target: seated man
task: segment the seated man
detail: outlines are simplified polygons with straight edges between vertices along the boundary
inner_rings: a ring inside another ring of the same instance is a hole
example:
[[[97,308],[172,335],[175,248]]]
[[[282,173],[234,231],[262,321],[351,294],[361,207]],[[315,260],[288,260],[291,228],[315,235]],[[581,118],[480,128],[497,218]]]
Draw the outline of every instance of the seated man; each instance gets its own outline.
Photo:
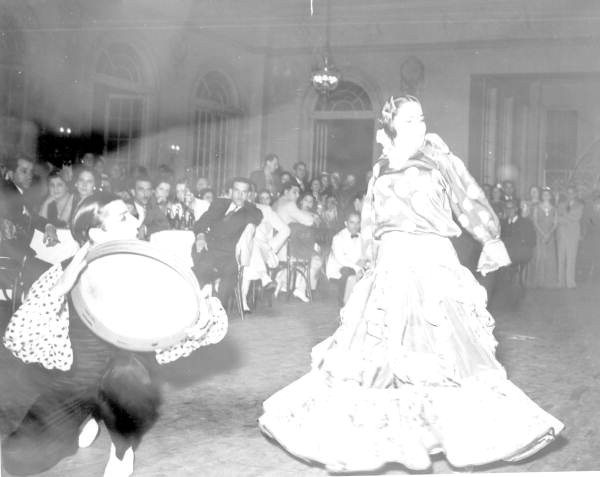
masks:
[[[356,212],[350,212],[347,216],[345,223],[345,227],[333,237],[332,242],[331,249],[327,263],[326,271],[328,279],[338,280],[339,284],[338,292],[338,297],[340,306],[345,305],[350,295],[355,284],[362,277],[364,269],[367,263],[364,252],[364,244],[360,232],[360,215]]]
[[[220,283],[217,295],[221,302],[225,306],[234,289],[237,277],[237,266],[235,254],[236,245],[247,225],[251,223],[256,226],[260,224],[263,218],[262,212],[253,204],[247,201],[251,183],[246,178],[234,178],[230,190],[231,199],[219,198],[214,199],[209,208],[194,225],[194,231],[196,235],[196,243],[192,253],[194,264],[194,270],[201,286],[208,284],[219,278]]]
[[[10,159],[7,165],[7,180],[0,186],[0,232],[2,236],[0,253],[20,261],[27,256],[26,267],[24,271],[24,284],[26,289],[51,265],[34,257],[36,253],[30,246],[35,228],[44,234],[44,242],[49,246],[55,245],[58,241],[56,228],[44,218],[40,216],[32,205],[27,202],[24,193],[31,187],[33,176],[34,160],[25,156]]]

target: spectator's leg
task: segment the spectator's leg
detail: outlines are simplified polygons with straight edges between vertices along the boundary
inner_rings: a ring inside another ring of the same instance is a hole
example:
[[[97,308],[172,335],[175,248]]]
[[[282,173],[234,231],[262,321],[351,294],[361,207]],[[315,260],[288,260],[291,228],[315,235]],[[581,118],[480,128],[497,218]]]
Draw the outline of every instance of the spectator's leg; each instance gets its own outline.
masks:
[[[310,279],[311,287],[312,291],[316,290],[320,274],[323,264],[321,257],[318,255],[313,255],[311,259],[310,266]]]
[[[567,248],[568,246],[566,238],[563,233],[557,233],[557,240],[558,278],[558,286],[562,288],[566,287],[566,277],[567,255]]]
[[[217,295],[224,307],[226,307],[228,301],[232,294],[237,283],[237,279],[238,267],[234,257],[226,256],[221,256],[218,261],[218,275],[221,281]]]
[[[342,267],[340,270],[340,274],[341,276],[339,280],[338,287],[338,301],[340,306],[343,306],[346,302],[346,285],[347,281],[350,276],[355,275],[355,271],[349,267]]]
[[[201,253],[193,253],[192,256],[194,264],[193,270],[201,287],[203,287],[207,284],[212,283],[215,279],[217,275],[215,270],[217,262],[215,255],[207,252],[206,250]]]
[[[567,238],[566,243],[565,278],[566,288],[575,288],[576,286],[575,278],[576,268],[577,254],[579,243],[579,234],[576,235],[575,233],[571,232]]]

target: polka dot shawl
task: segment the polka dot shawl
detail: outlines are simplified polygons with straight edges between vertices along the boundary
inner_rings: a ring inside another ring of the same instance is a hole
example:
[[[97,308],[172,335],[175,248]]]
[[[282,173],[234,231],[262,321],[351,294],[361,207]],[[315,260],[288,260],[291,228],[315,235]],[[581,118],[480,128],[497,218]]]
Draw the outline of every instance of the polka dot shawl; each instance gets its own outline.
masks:
[[[66,297],[55,293],[53,289],[63,272],[61,265],[57,264],[43,274],[32,286],[24,302],[10,319],[3,338],[4,346],[17,358],[26,363],[38,363],[46,368],[67,371],[72,367],[73,353],[69,335],[69,309]],[[156,350],[156,358],[158,363],[162,364],[174,361],[179,358],[187,356],[200,347],[217,343],[223,339],[228,329],[228,322],[226,314],[218,299],[213,297],[203,301],[199,321],[187,330],[187,336],[182,342],[165,349]]]

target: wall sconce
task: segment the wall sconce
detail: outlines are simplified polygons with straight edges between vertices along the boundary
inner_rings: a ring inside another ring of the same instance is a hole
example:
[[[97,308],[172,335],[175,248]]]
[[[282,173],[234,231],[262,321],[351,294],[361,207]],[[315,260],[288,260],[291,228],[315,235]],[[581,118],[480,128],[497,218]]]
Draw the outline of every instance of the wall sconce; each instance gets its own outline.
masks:
[[[72,131],[70,127],[64,127],[62,126],[58,128],[58,131],[61,135],[70,136]]]
[[[170,150],[175,153],[179,153],[181,151],[181,147],[179,145],[175,144],[171,144],[170,146]]]

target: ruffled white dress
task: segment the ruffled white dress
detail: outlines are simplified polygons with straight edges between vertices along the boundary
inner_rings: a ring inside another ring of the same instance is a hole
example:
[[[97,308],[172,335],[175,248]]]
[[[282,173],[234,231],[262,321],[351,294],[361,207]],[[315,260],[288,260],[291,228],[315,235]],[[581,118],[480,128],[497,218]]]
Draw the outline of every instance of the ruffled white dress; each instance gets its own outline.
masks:
[[[494,321],[486,308],[486,293],[467,269],[461,266],[449,238],[461,233],[452,219],[453,211],[462,225],[484,244],[479,266],[489,269],[510,263],[499,235],[499,222],[482,191],[461,163],[437,136],[428,136],[425,146],[400,169],[390,169],[385,159],[376,164],[363,209],[363,233],[374,237],[375,265],[354,288],[351,298],[341,312],[341,324],[334,334],[312,349],[312,371],[267,399],[259,422],[261,430],[299,458],[324,464],[329,471],[355,472],[376,470],[387,463],[397,462],[413,470],[427,470],[431,465],[430,455],[442,452],[453,467],[480,465],[500,460],[515,461],[529,456],[552,441],[564,425],[543,410],[507,379],[505,370],[495,357]]]

